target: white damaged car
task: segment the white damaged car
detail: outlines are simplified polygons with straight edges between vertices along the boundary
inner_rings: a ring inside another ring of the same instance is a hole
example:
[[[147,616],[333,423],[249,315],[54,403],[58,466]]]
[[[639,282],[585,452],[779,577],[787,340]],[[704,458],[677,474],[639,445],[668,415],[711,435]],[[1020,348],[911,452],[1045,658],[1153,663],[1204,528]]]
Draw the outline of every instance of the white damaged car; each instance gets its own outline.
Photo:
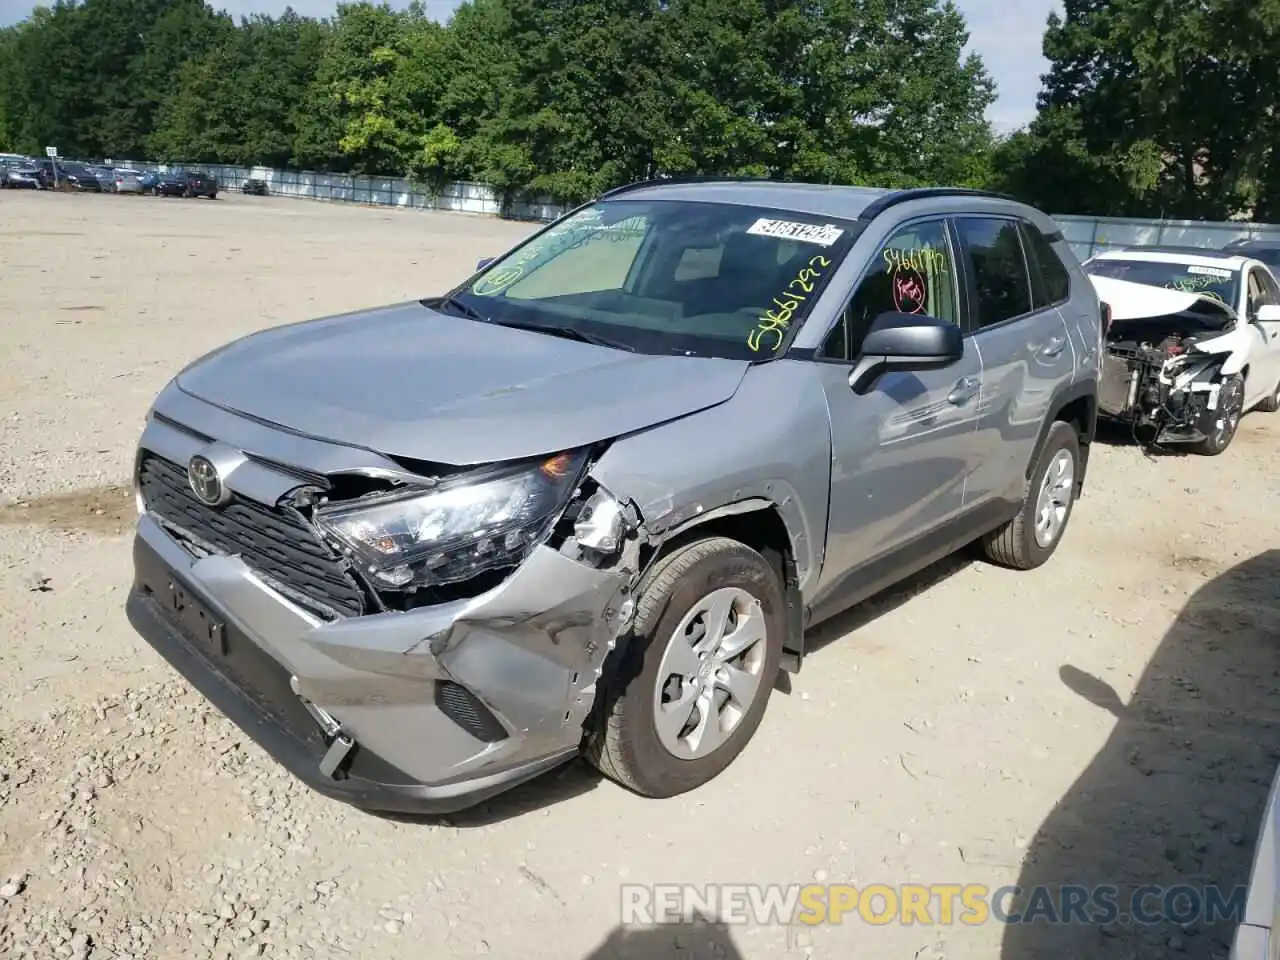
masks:
[[[1102,416],[1148,430],[1154,444],[1185,443],[1201,454],[1218,455],[1228,447],[1244,414],[1254,409],[1270,412],[1280,411],[1280,285],[1265,264],[1248,258],[1198,249],[1133,248],[1099,254],[1083,265],[1111,316],[1099,403]]]

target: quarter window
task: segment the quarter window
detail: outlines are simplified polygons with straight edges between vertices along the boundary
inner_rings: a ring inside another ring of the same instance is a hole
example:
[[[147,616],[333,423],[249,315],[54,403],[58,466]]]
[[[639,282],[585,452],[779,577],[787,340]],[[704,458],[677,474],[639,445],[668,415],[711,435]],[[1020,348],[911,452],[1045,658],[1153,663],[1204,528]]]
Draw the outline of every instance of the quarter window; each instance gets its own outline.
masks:
[[[912,224],[894,233],[879,251],[857,288],[840,321],[827,338],[820,355],[832,359],[851,359],[857,355],[863,339],[876,318],[888,312],[925,315],[959,324],[956,274],[951,246],[943,221],[927,221]]]
[[[1016,221],[991,218],[959,218],[957,226],[968,257],[976,299],[976,327],[987,327],[1030,313],[1033,308],[1027,267]]]

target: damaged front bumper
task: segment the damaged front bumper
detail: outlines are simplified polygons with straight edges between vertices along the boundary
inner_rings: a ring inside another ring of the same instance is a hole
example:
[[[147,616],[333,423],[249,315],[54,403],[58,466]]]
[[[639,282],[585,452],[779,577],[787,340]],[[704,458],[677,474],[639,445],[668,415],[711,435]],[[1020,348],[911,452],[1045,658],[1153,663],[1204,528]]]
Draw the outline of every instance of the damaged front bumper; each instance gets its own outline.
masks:
[[[625,623],[630,572],[598,569],[540,545],[505,582],[479,596],[405,612],[380,613],[328,622],[318,619],[270,587],[236,556],[194,557],[152,517],[141,516],[134,545],[135,583],[127,605],[133,627],[207,698],[279,762],[319,793],[371,810],[440,813],[467,808],[576,756],[604,662]]]

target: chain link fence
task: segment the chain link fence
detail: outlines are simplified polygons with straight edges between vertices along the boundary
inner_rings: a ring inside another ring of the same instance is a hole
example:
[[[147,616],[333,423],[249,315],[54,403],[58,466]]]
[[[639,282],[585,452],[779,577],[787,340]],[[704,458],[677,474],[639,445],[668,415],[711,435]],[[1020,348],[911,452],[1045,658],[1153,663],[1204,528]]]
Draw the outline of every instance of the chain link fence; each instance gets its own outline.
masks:
[[[566,208],[548,200],[528,199],[504,200],[494,188],[486,184],[454,181],[435,194],[423,184],[405,178],[352,175],[270,168],[261,166],[247,167],[216,164],[182,164],[168,165],[145,161],[116,161],[112,166],[156,172],[180,169],[202,170],[217,179],[223,191],[238,191],[250,178],[264,182],[270,195],[326,201],[346,202],[397,207],[487,214],[522,220],[550,221],[562,214]]]
[[[268,168],[205,164],[192,166],[215,176],[224,190],[239,190],[249,178],[266,182],[269,194],[295,198],[483,214],[525,220],[550,221],[564,213],[567,208],[546,198],[505,200],[489,185],[472,182],[453,182],[435,194],[424,185],[405,178],[361,176]],[[1217,249],[1240,237],[1280,239],[1280,226],[1231,220],[1223,222],[1066,216],[1055,216],[1076,256],[1083,260],[1102,250],[1138,244],[1171,244]],[[178,168],[149,162],[118,162],[114,165],[142,170],[161,171]]]

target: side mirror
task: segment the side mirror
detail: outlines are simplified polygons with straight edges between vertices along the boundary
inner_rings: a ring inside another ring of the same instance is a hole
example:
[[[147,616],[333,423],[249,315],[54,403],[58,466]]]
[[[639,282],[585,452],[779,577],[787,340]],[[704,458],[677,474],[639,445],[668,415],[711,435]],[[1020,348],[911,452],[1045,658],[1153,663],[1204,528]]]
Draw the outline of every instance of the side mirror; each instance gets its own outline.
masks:
[[[485,257],[487,258],[482,258],[477,261],[476,270],[478,271],[482,270],[492,263],[495,258],[491,257]]]
[[[927,316],[888,312],[876,318],[864,340],[860,357],[849,377],[849,384],[854,393],[866,393],[881,375],[888,372],[930,369],[948,366],[963,357],[963,341],[959,327],[950,322]]]
[[[1256,315],[1256,319],[1261,322],[1280,322],[1280,305],[1271,304],[1267,304],[1259,307]]]

